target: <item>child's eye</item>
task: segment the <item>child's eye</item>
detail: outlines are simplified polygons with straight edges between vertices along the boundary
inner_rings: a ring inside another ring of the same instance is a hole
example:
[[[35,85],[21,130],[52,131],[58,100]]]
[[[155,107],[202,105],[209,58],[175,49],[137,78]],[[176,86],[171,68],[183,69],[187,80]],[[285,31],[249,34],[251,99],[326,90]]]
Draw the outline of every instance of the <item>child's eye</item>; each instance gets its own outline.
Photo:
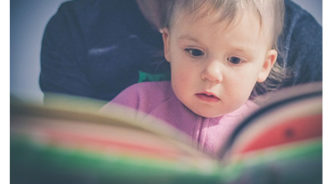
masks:
[[[191,48],[188,48],[184,49],[187,53],[194,57],[197,57],[205,55],[204,54],[204,52],[198,49]]]
[[[239,64],[243,62],[243,59],[240,58],[235,56],[231,56],[233,57],[228,57],[227,60],[228,61],[233,64]]]

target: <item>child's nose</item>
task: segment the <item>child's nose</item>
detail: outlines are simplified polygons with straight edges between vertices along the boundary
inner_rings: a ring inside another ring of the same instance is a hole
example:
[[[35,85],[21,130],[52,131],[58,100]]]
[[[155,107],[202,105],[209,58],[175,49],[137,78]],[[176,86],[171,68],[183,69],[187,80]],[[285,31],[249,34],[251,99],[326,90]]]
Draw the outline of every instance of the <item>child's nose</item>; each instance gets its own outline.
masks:
[[[217,83],[222,82],[223,78],[223,75],[221,63],[220,61],[212,61],[214,62],[209,62],[204,68],[201,74],[201,78],[202,80],[206,80],[208,81]]]

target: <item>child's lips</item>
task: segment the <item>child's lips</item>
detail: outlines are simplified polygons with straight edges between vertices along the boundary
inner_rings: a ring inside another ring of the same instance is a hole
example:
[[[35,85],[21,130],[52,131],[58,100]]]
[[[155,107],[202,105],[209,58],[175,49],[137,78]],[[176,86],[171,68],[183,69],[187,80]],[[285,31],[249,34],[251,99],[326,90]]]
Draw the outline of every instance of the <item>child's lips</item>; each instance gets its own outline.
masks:
[[[216,102],[220,101],[220,97],[219,99],[215,94],[208,92],[200,92],[202,93],[197,93],[195,94],[196,96],[197,97],[201,100],[207,102]]]

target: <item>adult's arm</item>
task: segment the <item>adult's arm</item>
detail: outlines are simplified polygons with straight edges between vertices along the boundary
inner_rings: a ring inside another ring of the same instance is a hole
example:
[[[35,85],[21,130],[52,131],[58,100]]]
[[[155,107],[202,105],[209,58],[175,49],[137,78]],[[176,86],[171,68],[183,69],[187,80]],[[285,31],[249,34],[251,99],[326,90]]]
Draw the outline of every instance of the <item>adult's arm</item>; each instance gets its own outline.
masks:
[[[285,0],[286,11],[285,13],[284,28],[279,46],[280,46],[280,52],[281,56],[278,58],[278,62],[284,62],[284,66],[288,68],[289,75],[290,75],[289,79],[284,82],[283,86],[285,87],[300,84],[317,81],[322,81],[322,28],[312,15],[306,11],[296,4],[290,0]]]
[[[162,49],[162,42],[160,33],[148,22],[140,11],[135,0],[74,0],[62,5],[54,17],[50,20],[45,31],[42,47],[41,58],[41,66],[40,85],[46,100],[48,92],[68,94],[87,97],[109,101],[125,88],[143,79],[142,73],[153,75],[165,73],[168,68],[161,59],[159,54]]]
[[[92,93],[88,79],[80,64],[85,58],[85,42],[81,27],[81,23],[76,13],[77,11],[72,2],[67,2],[62,4],[55,15],[51,18],[46,27],[43,38],[41,53],[41,60],[40,87],[44,94],[44,99],[48,99],[48,93],[60,93],[72,95],[86,96],[90,96]]]

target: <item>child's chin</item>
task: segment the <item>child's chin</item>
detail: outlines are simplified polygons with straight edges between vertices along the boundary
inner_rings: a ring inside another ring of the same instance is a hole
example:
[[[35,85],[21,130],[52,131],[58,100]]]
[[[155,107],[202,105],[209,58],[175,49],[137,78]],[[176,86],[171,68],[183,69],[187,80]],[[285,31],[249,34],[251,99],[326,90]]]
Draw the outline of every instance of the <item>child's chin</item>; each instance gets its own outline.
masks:
[[[201,116],[204,116],[202,117],[209,118],[215,118],[223,116],[225,114],[205,114]]]
[[[192,111],[195,113],[200,116],[207,118],[216,118],[224,115],[226,113],[219,112],[221,113],[217,112],[209,111],[204,111],[198,112]]]

